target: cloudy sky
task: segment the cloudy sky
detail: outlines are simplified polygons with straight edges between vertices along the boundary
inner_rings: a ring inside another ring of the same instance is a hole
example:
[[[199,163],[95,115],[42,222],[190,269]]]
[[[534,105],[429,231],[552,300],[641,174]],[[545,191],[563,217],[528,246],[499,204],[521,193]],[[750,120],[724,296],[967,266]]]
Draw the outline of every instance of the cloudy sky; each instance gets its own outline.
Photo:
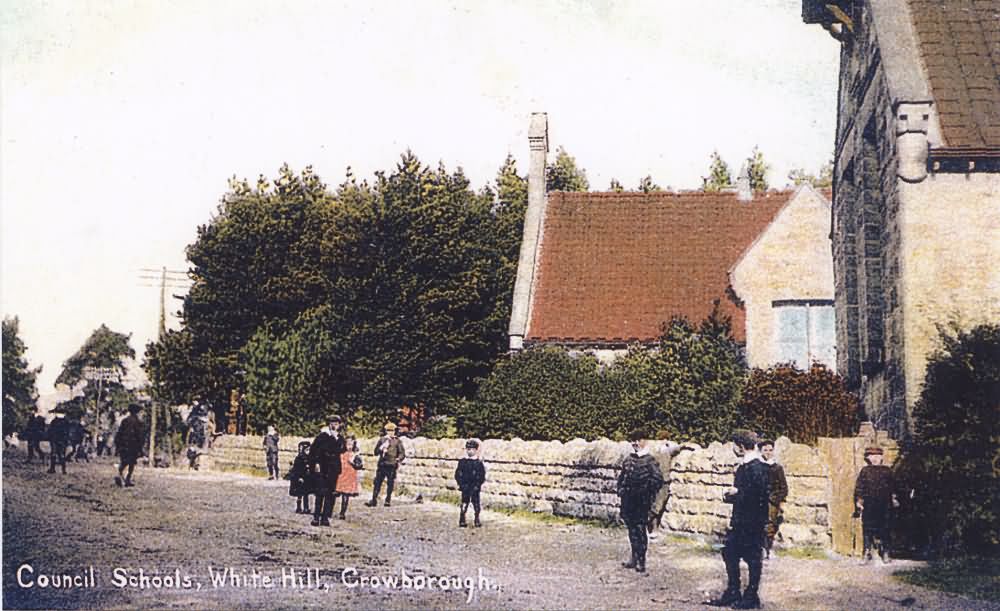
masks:
[[[361,178],[391,167],[407,147],[428,165],[461,166],[477,188],[491,181],[508,152],[526,169],[528,116],[535,110],[549,113],[551,147],[564,146],[587,172],[593,190],[606,189],[613,177],[631,189],[648,173],[661,185],[697,189],[715,148],[735,167],[757,144],[772,165],[771,184],[782,187],[791,168],[817,169],[831,156],[835,119],[838,46],[821,28],[801,23],[799,0],[616,1],[612,0],[374,2],[217,0],[86,1],[7,0],[0,16],[0,179],[3,315],[18,316],[32,365],[44,365],[38,390],[49,393],[63,363],[100,323],[131,336],[137,354],[156,332],[160,293],[139,283],[140,268],[188,269],[183,250],[214,211],[230,177],[274,176],[284,161],[297,170],[311,163],[328,184],[340,183],[349,164]]]

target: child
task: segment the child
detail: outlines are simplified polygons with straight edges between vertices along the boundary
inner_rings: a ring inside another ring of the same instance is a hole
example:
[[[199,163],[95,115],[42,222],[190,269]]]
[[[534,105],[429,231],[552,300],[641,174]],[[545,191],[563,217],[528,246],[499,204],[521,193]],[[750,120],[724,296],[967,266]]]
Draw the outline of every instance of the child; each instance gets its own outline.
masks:
[[[480,516],[480,489],[485,480],[485,467],[478,455],[479,445],[478,441],[471,439],[466,442],[466,457],[460,459],[455,473],[455,478],[461,492],[461,505],[459,527],[467,527],[466,514],[470,501],[474,509],[474,527],[481,527]]]
[[[263,446],[266,451],[266,460],[269,477],[268,480],[277,480],[279,476],[278,454],[279,450],[279,436],[276,430],[273,426],[268,426],[268,431],[263,441]]]
[[[866,563],[871,561],[873,548],[877,547],[881,562],[889,562],[887,546],[888,540],[890,507],[898,507],[892,471],[890,467],[883,465],[883,450],[879,447],[870,447],[865,450],[865,459],[868,464],[862,468],[857,478],[854,496],[856,508],[855,516],[861,516],[862,523],[864,559]]]
[[[311,491],[310,482],[310,474],[308,462],[308,455],[311,443],[307,441],[303,441],[298,444],[298,453],[288,474],[289,483],[289,495],[297,498],[296,513],[307,514],[311,512],[309,505],[309,495]]]
[[[356,438],[352,432],[346,436],[346,451],[341,454],[341,470],[336,483],[335,491],[341,498],[341,507],[338,518],[342,520],[346,519],[346,513],[350,497],[358,496],[358,471],[361,467],[361,459]]]

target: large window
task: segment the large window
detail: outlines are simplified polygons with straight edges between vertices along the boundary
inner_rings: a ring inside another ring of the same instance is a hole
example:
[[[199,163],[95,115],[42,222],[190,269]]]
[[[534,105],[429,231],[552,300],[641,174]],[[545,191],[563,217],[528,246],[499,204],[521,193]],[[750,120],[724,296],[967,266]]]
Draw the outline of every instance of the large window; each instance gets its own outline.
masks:
[[[825,300],[782,300],[773,302],[777,324],[776,331],[778,362],[791,362],[803,370],[808,370],[814,361],[822,363],[832,370],[836,371],[836,352],[833,302]]]

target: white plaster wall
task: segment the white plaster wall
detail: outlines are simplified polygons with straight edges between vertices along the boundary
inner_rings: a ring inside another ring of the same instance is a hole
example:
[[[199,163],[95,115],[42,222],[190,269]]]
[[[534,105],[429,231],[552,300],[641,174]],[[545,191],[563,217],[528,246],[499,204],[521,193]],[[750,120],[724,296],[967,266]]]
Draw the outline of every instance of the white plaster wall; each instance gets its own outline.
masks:
[[[924,379],[927,356],[939,346],[937,325],[948,325],[955,321],[965,330],[985,322],[1000,323],[1000,174],[933,174],[918,184],[909,184],[901,181],[899,185],[900,209],[904,355],[907,409],[911,410],[920,393]]]
[[[769,226],[748,250],[730,273],[731,286],[744,304],[746,315],[746,343],[748,364],[752,367],[766,367],[777,362],[779,354],[775,330],[776,318],[772,304],[773,300],[796,299],[832,300],[834,295],[832,248],[830,237],[830,203],[812,188],[804,187],[797,192]]]

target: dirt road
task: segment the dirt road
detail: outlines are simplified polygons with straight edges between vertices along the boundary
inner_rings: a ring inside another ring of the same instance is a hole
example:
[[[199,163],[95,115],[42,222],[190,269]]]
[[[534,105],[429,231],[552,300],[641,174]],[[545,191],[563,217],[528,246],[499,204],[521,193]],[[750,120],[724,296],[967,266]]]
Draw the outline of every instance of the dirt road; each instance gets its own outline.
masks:
[[[619,568],[628,551],[625,530],[584,525],[562,526],[485,511],[483,528],[458,528],[455,506],[400,498],[389,508],[367,508],[356,498],[345,521],[335,521],[332,528],[311,527],[307,517],[296,515],[285,482],[236,475],[138,469],[136,488],[118,489],[111,483],[114,469],[110,461],[69,465],[69,475],[48,475],[40,465],[24,465],[24,454],[12,449],[3,455],[3,608],[242,608],[246,609],[355,608],[631,608],[703,609],[706,592],[716,593],[725,584],[720,556],[703,547],[674,543],[653,543],[645,576]],[[765,565],[762,599],[768,609],[987,609],[988,604],[897,583],[888,576],[892,568],[864,568],[849,560],[803,560],[784,557]],[[68,574],[69,587],[55,587]]]

